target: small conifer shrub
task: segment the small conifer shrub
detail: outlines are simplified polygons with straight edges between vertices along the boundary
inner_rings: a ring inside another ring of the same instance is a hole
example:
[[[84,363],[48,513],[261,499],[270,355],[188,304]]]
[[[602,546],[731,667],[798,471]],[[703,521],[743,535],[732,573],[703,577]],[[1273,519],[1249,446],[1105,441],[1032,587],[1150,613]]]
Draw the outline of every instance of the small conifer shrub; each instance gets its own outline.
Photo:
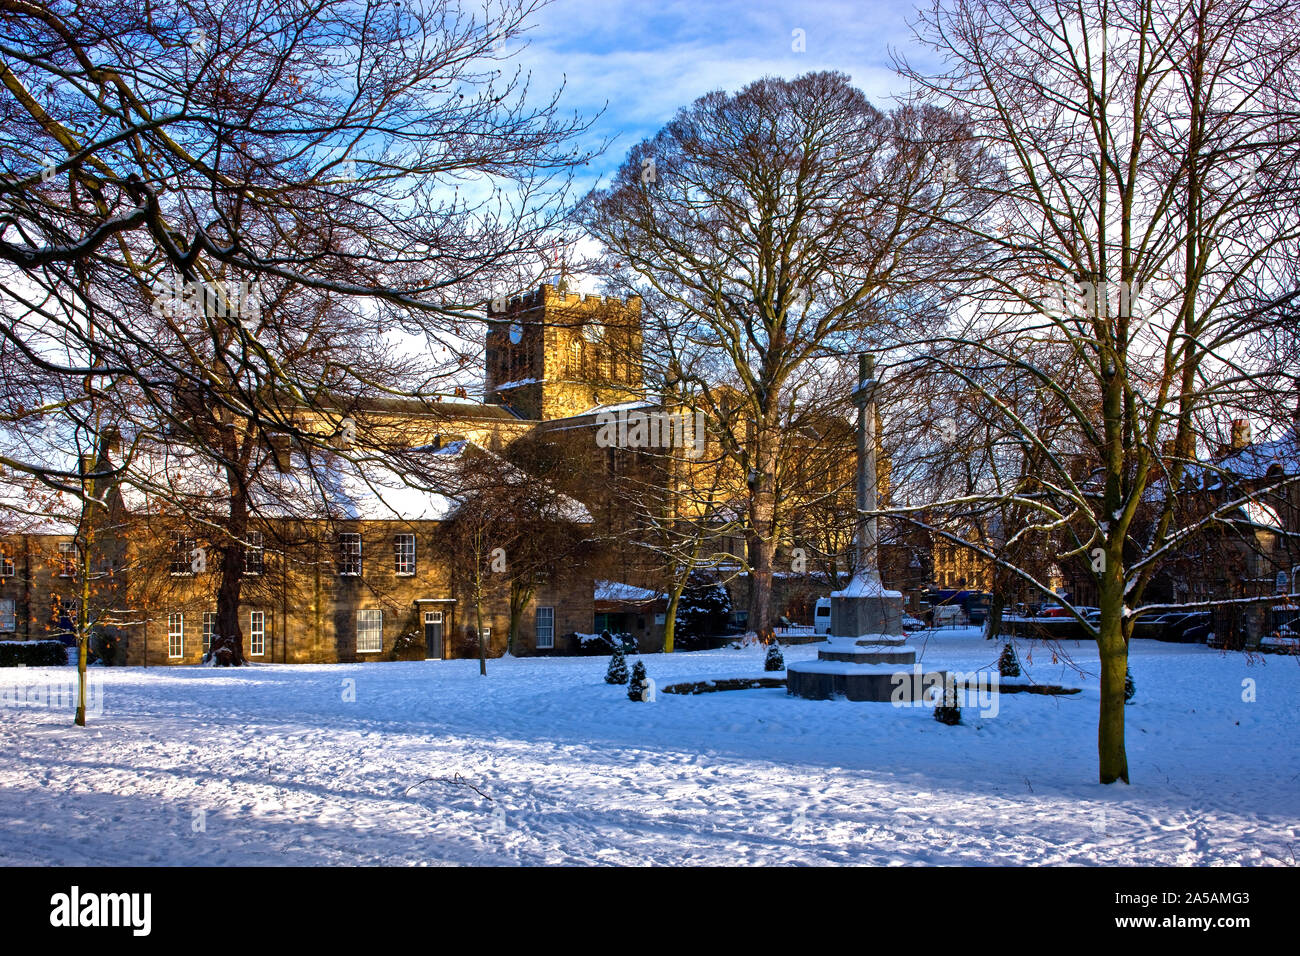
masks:
[[[1021,677],[1021,667],[1013,644],[1009,640],[1003,646],[998,662],[999,675],[1004,678]]]
[[[628,688],[628,695],[630,700],[637,701],[642,701],[646,682],[646,671],[643,661],[637,660],[634,666]]]
[[[621,643],[614,646],[605,678],[606,683],[613,684],[627,684],[629,677],[625,653]]]

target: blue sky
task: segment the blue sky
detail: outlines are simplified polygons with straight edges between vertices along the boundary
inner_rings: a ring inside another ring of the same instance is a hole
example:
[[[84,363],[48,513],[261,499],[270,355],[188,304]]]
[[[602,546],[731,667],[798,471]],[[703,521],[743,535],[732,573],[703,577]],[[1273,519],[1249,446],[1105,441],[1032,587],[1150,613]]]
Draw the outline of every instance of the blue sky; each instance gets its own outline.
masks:
[[[633,144],[654,134],[681,108],[712,89],[735,90],[764,75],[795,76],[808,71],[834,69],[848,74],[876,105],[886,109],[905,86],[890,66],[889,49],[901,50],[912,62],[924,62],[926,52],[916,45],[909,24],[916,16],[912,0],[852,2],[772,2],[733,0],[557,0],[538,14],[516,61],[531,71],[537,91],[551,91],[567,78],[563,106],[590,116],[608,104],[591,137],[618,136],[605,155],[591,167],[594,174],[603,175],[617,167]],[[804,51],[794,51],[794,30],[804,31]]]

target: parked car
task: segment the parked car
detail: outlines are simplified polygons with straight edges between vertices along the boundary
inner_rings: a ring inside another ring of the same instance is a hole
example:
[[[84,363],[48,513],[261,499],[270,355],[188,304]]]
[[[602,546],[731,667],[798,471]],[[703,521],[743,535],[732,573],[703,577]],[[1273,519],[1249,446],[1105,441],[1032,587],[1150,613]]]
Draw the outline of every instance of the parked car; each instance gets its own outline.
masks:
[[[1157,640],[1165,640],[1169,639],[1170,628],[1175,625],[1185,616],[1184,612],[1167,612],[1154,617],[1150,623],[1148,636]]]
[[[1050,605],[1043,609],[1040,616],[1049,617],[1072,617],[1073,615],[1070,609],[1062,605]],[[1084,606],[1074,607],[1074,610],[1085,617],[1092,613],[1096,613],[1099,617],[1100,613],[1099,608]]]
[[[1203,641],[1211,626],[1211,615],[1205,611],[1168,611],[1158,615],[1144,615],[1138,618],[1134,625],[1133,636],[1143,638],[1174,642]]]
[[[990,611],[991,595],[983,594],[970,597],[965,604],[968,621],[971,625],[983,625],[987,620]]]
[[[1211,619],[1209,612],[1199,611],[1198,612],[1178,613],[1168,615],[1159,638],[1160,640],[1176,642],[1187,642],[1195,639],[1188,636],[1189,631],[1209,630]]]

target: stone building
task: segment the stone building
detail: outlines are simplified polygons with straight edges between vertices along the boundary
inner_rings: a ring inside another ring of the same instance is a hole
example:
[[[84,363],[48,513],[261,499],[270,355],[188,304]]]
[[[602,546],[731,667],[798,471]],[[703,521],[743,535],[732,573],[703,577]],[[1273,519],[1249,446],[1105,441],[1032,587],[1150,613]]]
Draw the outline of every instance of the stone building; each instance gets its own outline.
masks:
[[[536,291],[498,304],[504,307],[498,311],[490,310],[485,357],[485,402],[507,408],[520,419],[538,422],[581,417],[597,408],[643,400],[641,306],[640,298],[621,300],[593,295],[570,294],[555,286],[542,285]]]
[[[596,412],[603,402],[636,399],[641,384],[639,302],[570,295],[545,286],[510,303],[487,333],[486,401],[476,402],[463,393],[420,400],[371,399],[326,413],[305,413],[294,423],[305,431],[334,436],[346,425],[356,436],[355,454],[305,453],[285,437],[269,436],[264,461],[256,462],[238,608],[244,649],[249,660],[301,663],[478,655],[476,618],[448,529],[458,507],[453,470],[469,454],[500,463],[500,453],[549,425],[580,433],[579,446],[599,465],[607,456],[593,441]],[[75,565],[77,529],[97,525],[92,564],[112,552],[112,574],[92,569],[96,631],[112,627],[125,635],[120,656],[125,663],[156,665],[198,663],[209,646],[215,624],[226,488],[224,478],[205,456],[174,443],[134,455],[131,480],[100,490],[112,502],[113,516],[0,525],[0,629],[0,639],[36,639],[70,631],[82,583]],[[573,634],[590,634],[596,625],[595,597],[601,570],[585,559],[538,576],[517,614],[516,654],[572,651]],[[483,631],[491,657],[505,652],[511,619],[510,573],[487,578],[482,597]],[[19,488],[5,485],[4,515],[22,515]],[[567,501],[575,521],[591,522],[585,506],[557,492],[556,501]],[[114,441],[91,472],[112,470]],[[618,603],[606,600],[601,614],[618,613]]]
[[[71,632],[80,597],[77,576],[78,554],[76,546],[77,516],[60,496],[31,479],[0,472],[0,640],[36,640]]]
[[[252,661],[300,663],[477,656],[476,617],[446,530],[460,503],[448,494],[409,484],[403,475],[370,461],[363,467],[340,455],[315,460],[309,482],[305,459],[295,453],[286,467],[259,470],[251,495],[255,506],[243,554],[239,617],[245,655]],[[131,480],[94,490],[109,503],[107,512],[82,518],[81,538],[93,530],[88,587],[72,530],[44,527],[0,536],[0,623],[9,639],[40,639],[71,632],[80,595],[88,593],[95,650],[103,651],[99,635],[107,628],[121,635],[119,663],[148,666],[199,663],[210,647],[217,619],[219,532],[201,501],[218,497],[222,489],[215,471],[198,456],[172,446],[133,460]],[[552,652],[561,634],[589,631],[594,619],[593,578],[586,568],[574,565],[537,584],[519,615],[516,653]],[[503,574],[483,588],[482,619],[490,657],[504,653],[510,625],[509,579]],[[492,455],[462,440],[427,453],[428,473],[449,472],[469,455]],[[583,506],[568,501],[573,521],[590,522]],[[106,473],[113,463],[105,452],[94,471]],[[324,489],[329,496],[303,505]],[[164,484],[176,475],[184,475],[173,487]]]
[[[611,415],[682,424],[689,410],[667,408],[646,392],[642,367],[641,301],[571,294],[548,285],[489,309],[482,402],[463,393],[417,399],[370,398],[339,403],[332,411],[304,411],[292,424],[322,437],[310,454],[283,435],[267,435],[247,537],[238,617],[249,659],[302,663],[477,654],[477,638],[458,556],[446,536],[456,507],[454,481],[435,482],[437,466],[469,453],[501,459],[563,462],[542,469],[558,494],[579,503],[606,547],[600,555],[586,555],[539,580],[523,608],[515,606],[517,653],[564,653],[576,638],[616,621],[627,622],[646,651],[663,637],[663,609],[644,595],[664,592],[663,569],[647,558],[642,518],[615,493],[621,481],[651,487],[704,479],[713,483],[709,499],[720,514],[744,496],[745,478],[713,463],[709,454],[665,466],[664,456],[630,442],[601,440]],[[168,446],[133,464],[147,479],[116,489],[118,510],[96,545],[120,550],[96,618],[127,633],[124,658],[131,663],[194,663],[200,660],[214,631],[228,487],[205,456]],[[781,545],[783,563],[800,550],[834,561],[852,534],[853,513],[820,485],[829,480],[851,493],[851,431],[830,416],[803,438],[789,493],[827,501],[828,513],[806,527],[793,527]],[[13,581],[0,577],[0,600],[10,590],[23,638],[48,634],[55,591],[77,582],[40,570],[20,579],[17,569],[27,556],[69,546],[44,529],[25,538],[2,538],[17,562]],[[491,654],[504,652],[512,618],[508,574],[485,589],[483,621]],[[812,563],[799,593],[801,573],[779,578],[791,601],[815,602],[826,576],[852,570]],[[337,442],[335,457],[316,446]]]

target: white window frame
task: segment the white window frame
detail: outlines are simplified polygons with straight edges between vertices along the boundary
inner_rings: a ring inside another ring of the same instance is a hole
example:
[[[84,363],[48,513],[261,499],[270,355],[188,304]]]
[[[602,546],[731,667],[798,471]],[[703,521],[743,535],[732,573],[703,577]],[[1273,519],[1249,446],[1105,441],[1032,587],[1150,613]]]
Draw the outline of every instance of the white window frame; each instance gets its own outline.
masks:
[[[216,628],[217,612],[213,611],[204,611],[202,618],[202,650],[205,655],[211,651],[212,636]]]
[[[554,649],[554,606],[538,606],[535,613],[535,648],[540,649]],[[545,623],[542,618],[546,618]]]
[[[171,534],[172,546],[171,569],[170,574],[177,577],[191,577],[195,575],[192,554],[197,548],[197,540],[181,531],[173,530]],[[176,570],[179,565],[184,570]]]
[[[339,576],[352,577],[358,577],[362,575],[362,535],[358,532],[341,532],[338,537],[338,544]],[[355,552],[349,547],[345,548],[345,541],[347,545],[355,544]],[[355,559],[355,570],[351,570],[353,559]]]
[[[395,574],[400,577],[415,577],[417,565],[417,553],[416,536],[412,533],[399,533],[394,535],[394,566]],[[404,567],[404,560],[407,556],[407,552],[402,545],[409,540],[409,567]]]
[[[265,612],[253,609],[250,613],[250,656],[256,656],[260,657],[265,655],[266,647]]]
[[[356,645],[357,653],[381,653],[383,648],[383,613],[381,609],[358,609],[356,621]],[[363,635],[365,635],[365,644],[363,647]],[[371,642],[372,636],[377,641]]]
[[[0,598],[0,633],[17,633],[16,598]]]
[[[184,655],[184,612],[168,612],[168,659],[181,659]]]
[[[264,573],[264,536],[262,531],[247,531],[246,536],[248,543],[244,552],[244,565],[243,574],[251,576],[258,576]],[[256,555],[256,569],[250,568],[250,559]]]
[[[75,541],[60,541],[57,545],[59,557],[59,564],[58,577],[65,578],[72,578],[76,577],[77,555],[77,549]]]
[[[15,576],[16,572],[16,567],[14,559],[6,552],[0,550],[0,578],[11,577]]]

